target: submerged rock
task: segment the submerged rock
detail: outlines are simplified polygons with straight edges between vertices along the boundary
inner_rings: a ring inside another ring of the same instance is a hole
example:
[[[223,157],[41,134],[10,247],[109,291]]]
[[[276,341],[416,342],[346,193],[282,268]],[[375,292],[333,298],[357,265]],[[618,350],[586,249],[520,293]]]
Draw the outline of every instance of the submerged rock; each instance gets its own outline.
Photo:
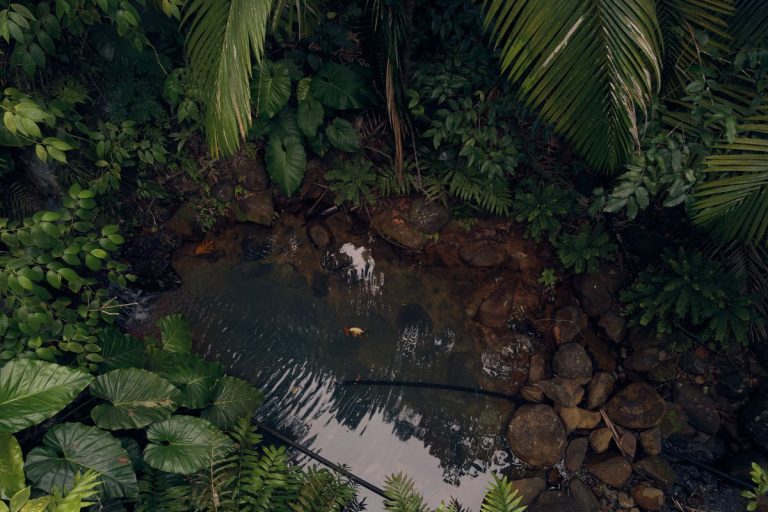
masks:
[[[323,221],[316,221],[308,224],[306,228],[306,234],[312,244],[318,248],[326,248],[332,245],[334,241],[334,235],[328,226]]]
[[[476,320],[482,324],[491,327],[502,327],[506,325],[510,317],[513,305],[515,289],[515,283],[508,281],[501,284],[489,297],[482,301],[478,309]]]
[[[459,255],[468,265],[481,268],[494,268],[502,266],[507,261],[507,254],[503,247],[497,246],[485,241],[477,241],[461,247]]]
[[[429,314],[420,304],[409,303],[403,305],[398,312],[397,321],[398,330],[403,331],[407,329],[416,329],[422,333],[428,333],[432,331],[433,327],[433,323]]]
[[[542,493],[537,500],[528,510],[528,512],[600,512],[600,505],[596,498],[588,486],[578,479],[574,479],[571,483],[569,488],[570,494],[563,491],[548,490]]]
[[[507,438],[513,453],[522,460],[531,466],[543,468],[553,466],[563,458],[566,445],[566,434],[562,423],[551,407],[544,405],[524,405],[515,412],[507,430]]]
[[[626,387],[612,398],[606,407],[606,412],[611,420],[621,426],[634,429],[645,429],[655,427],[661,420],[665,411],[664,402],[653,387],[640,381]]]

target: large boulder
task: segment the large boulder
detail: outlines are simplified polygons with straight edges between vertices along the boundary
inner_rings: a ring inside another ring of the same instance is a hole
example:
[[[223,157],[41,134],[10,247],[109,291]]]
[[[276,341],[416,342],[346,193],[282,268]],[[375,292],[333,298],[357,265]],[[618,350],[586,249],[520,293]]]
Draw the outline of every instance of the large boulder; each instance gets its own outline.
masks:
[[[172,235],[179,236],[182,240],[189,241],[199,241],[203,239],[204,233],[202,226],[198,218],[196,206],[191,202],[187,202],[181,205],[165,224],[165,230]]]
[[[614,396],[608,403],[606,407],[606,413],[613,422],[624,427],[634,429],[645,429],[654,427],[660,422],[665,412],[664,402],[653,387],[640,381],[626,387]]]
[[[507,437],[512,452],[519,458],[531,466],[543,468],[553,466],[563,458],[566,446],[566,432],[560,419],[550,406],[543,405],[524,405],[515,412],[508,426]]]
[[[707,434],[712,435],[716,434],[720,429],[721,421],[719,413],[713,400],[702,392],[698,387],[692,384],[684,383],[676,383],[674,391],[674,401],[678,405],[685,411],[691,425],[698,430]]]
[[[274,219],[274,209],[271,192],[269,191],[261,191],[242,199],[236,203],[236,217],[239,222],[249,222],[262,225],[271,225]]]
[[[611,308],[613,301],[608,284],[602,276],[598,274],[576,275],[573,280],[575,289],[581,300],[581,305],[586,313],[590,316],[597,316],[607,311]]]
[[[577,343],[567,343],[560,346],[554,354],[552,364],[555,375],[561,377],[574,380],[582,384],[588,383],[592,377],[592,363],[586,351],[583,346]]]
[[[409,211],[408,218],[411,224],[423,233],[430,234],[441,231],[451,219],[450,211],[438,201],[427,202],[424,198],[420,197],[412,201]]]
[[[473,242],[461,247],[459,253],[460,257],[470,266],[481,268],[496,268],[501,266],[507,261],[507,254],[504,248],[486,241],[480,241]]]
[[[411,250],[419,250],[427,243],[428,239],[421,231],[401,217],[393,214],[392,209],[381,209],[372,216],[372,223],[383,235],[387,239],[401,246]]]

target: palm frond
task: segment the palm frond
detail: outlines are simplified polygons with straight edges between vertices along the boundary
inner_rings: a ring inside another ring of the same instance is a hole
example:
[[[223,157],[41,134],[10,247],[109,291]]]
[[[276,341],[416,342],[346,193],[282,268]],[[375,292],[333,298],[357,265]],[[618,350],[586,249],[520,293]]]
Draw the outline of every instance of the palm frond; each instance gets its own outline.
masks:
[[[736,0],[736,9],[737,13],[733,20],[729,30],[734,36],[736,43],[740,45],[746,43],[757,43],[762,40],[768,38],[768,11],[764,0]]]
[[[485,27],[492,32],[495,43],[501,50],[501,64],[510,79],[518,84],[524,101],[550,123],[594,166],[606,170],[613,169],[627,160],[636,145],[637,134],[635,108],[647,111],[660,82],[661,72],[660,52],[662,42],[653,0],[576,0],[565,2],[553,2],[549,0],[484,0]]]
[[[187,33],[186,48],[191,70],[200,87],[206,107],[205,121],[209,145],[214,156],[221,154],[229,155],[235,152],[252,123],[250,85],[253,56],[259,63],[264,51],[264,43],[273,0],[191,0],[186,6],[182,23]]]
[[[698,187],[693,208],[695,212],[693,219],[695,223],[712,228],[727,240],[741,239],[749,243],[759,244],[765,240],[768,223],[768,140],[755,138],[737,138],[734,143],[716,146],[726,152],[710,156],[705,159],[706,171],[715,176]]]

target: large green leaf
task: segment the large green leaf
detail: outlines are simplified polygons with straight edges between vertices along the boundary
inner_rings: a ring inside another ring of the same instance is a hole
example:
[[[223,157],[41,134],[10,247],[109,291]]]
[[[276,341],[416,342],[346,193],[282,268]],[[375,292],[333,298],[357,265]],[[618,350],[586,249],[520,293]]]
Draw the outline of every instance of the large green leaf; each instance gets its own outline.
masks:
[[[125,334],[114,328],[106,328],[99,336],[102,349],[101,354],[103,360],[99,365],[99,370],[101,374],[115,369],[124,368],[140,368],[144,366],[144,358],[145,344],[140,340],[132,336]]]
[[[225,430],[231,429],[237,421],[244,417],[249,417],[253,415],[257,407],[262,403],[263,397],[255,388],[248,383],[240,379],[228,376],[220,379],[217,385],[212,404],[202,411],[202,417]]]
[[[290,97],[291,89],[291,81],[288,67],[282,63],[278,62],[274,62],[264,59],[259,66],[251,88],[257,114],[266,118],[272,118],[287,104]]]
[[[272,181],[278,184],[286,195],[290,195],[297,190],[303,178],[306,167],[306,154],[301,138],[292,135],[284,137],[271,136],[266,146],[266,166]]]
[[[173,314],[160,319],[157,323],[161,331],[161,338],[164,349],[169,352],[188,353],[191,351],[192,341],[191,330],[186,320],[179,314]]]
[[[16,359],[5,364],[0,370],[0,434],[14,433],[41,422],[53,416],[70,403],[91,381],[93,377],[84,372],[55,364],[36,360]]]
[[[23,455],[19,444],[15,437],[9,434],[0,435],[0,499],[10,499],[17,492],[24,488],[25,482]]]
[[[119,441],[109,433],[96,427],[87,426],[79,423],[64,423],[53,427],[44,435],[42,445],[32,449],[27,456],[26,465],[27,478],[37,487],[49,493],[55,488],[70,490],[78,473],[83,474],[89,469],[100,473],[100,489],[104,496],[109,498],[134,497],[138,495],[137,480],[128,454]]]
[[[143,369],[129,368],[114,370],[98,377],[90,386],[91,395],[109,401],[109,404],[99,404],[92,409],[91,417],[97,426],[110,430],[141,428],[155,422],[168,418],[176,409],[183,398],[181,392],[165,379],[154,373]]]
[[[324,110],[322,104],[310,94],[305,99],[299,102],[297,114],[298,121],[298,125],[302,132],[306,137],[311,138],[315,136],[318,128],[322,123],[324,116]]]
[[[326,134],[330,143],[338,149],[347,152],[355,152],[360,148],[357,131],[351,123],[343,119],[337,117],[326,128]]]
[[[350,67],[331,62],[328,62],[322,66],[317,75],[311,79],[310,92],[325,105],[339,110],[363,108],[368,89],[361,76],[354,72]]]
[[[204,407],[212,401],[216,383],[218,379],[224,376],[224,368],[218,363],[206,361],[198,356],[173,354],[158,350],[150,353],[149,361],[150,369],[157,372],[163,377],[167,379],[179,389],[184,396],[182,402],[185,407],[192,409],[199,409]]]
[[[250,86],[252,67],[252,53],[259,62],[264,52],[264,42],[272,5],[272,1],[236,0],[192,0],[184,3],[184,14],[182,24],[187,33],[186,48],[191,70],[198,84],[206,106],[205,121],[209,144],[214,155],[234,153],[252,123]]]
[[[509,79],[517,84],[523,100],[560,133],[595,167],[609,171],[628,161],[638,138],[635,109],[648,112],[660,82],[661,69],[660,58],[661,38],[653,0],[573,0],[565,1],[539,0],[483,0],[485,11],[485,25],[493,34],[494,41],[501,50],[501,64]]]
[[[173,416],[168,419],[151,425],[147,430],[147,437],[149,442],[144,451],[144,460],[153,468],[171,473],[190,474],[209,466],[214,461],[220,460],[235,449],[235,443],[220,430],[206,420],[189,416]]]

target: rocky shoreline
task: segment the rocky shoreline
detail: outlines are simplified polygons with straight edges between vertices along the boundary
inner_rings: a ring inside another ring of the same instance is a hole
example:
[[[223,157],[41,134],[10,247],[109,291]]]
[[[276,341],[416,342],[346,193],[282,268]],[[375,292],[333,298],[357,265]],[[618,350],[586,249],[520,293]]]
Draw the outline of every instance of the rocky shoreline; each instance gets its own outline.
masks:
[[[304,232],[301,241],[314,250],[322,268],[299,268],[321,292],[323,280],[345,263],[329,257],[350,237],[367,237],[376,253],[422,266],[444,268],[446,279],[454,280],[477,343],[513,360],[515,371],[501,382],[489,376],[483,387],[518,395],[526,402],[513,413],[507,429],[510,450],[526,468],[527,477],[513,481],[531,512],[559,510],[578,512],[660,510],[745,510],[736,490],[723,484],[717,489],[701,487],[719,485],[716,480],[680,465],[668,455],[678,452],[716,467],[737,478],[748,481],[749,461],[764,462],[768,441],[768,397],[757,384],[767,375],[763,355],[735,348],[718,353],[699,346],[678,352],[670,349],[670,342],[645,329],[628,329],[616,295],[631,276],[618,266],[603,267],[599,273],[563,278],[557,286],[546,286],[538,280],[545,268],[559,268],[549,246],[524,239],[521,227],[507,219],[482,219],[470,224],[452,219],[446,207],[420,199],[402,198],[379,202],[375,209],[349,212],[342,209],[323,219],[305,215],[330,206],[322,181],[321,162],[309,163],[309,175],[298,199],[283,200],[270,190],[263,166],[257,159],[241,159],[229,167],[216,191],[231,206],[228,223],[216,232],[204,234],[192,204],[183,204],[165,219],[160,230],[134,237],[125,252],[145,289],[158,290],[180,285],[170,263],[170,252],[186,244],[196,253],[202,242],[209,242],[210,251],[200,251],[200,257],[216,257],[216,250],[239,250],[252,259],[270,248],[267,234],[286,226]]]

